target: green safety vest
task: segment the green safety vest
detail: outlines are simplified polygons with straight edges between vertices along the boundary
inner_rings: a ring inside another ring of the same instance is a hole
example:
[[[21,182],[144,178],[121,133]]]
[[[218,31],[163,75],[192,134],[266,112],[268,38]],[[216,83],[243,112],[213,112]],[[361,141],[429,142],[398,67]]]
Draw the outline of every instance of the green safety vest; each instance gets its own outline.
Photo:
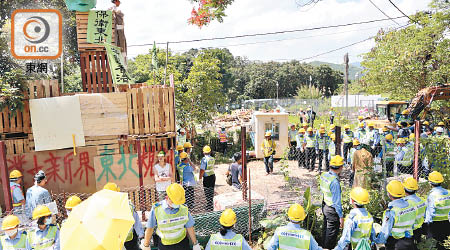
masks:
[[[180,180],[181,185],[183,182],[183,176],[184,166],[183,168],[181,158],[177,166],[176,167],[178,171]]]
[[[305,139],[305,136],[302,134],[298,134],[296,137],[298,143],[297,143],[298,145],[297,146],[298,148],[302,147]]]
[[[394,223],[391,232],[392,236],[396,239],[400,239],[405,237],[405,233],[407,232],[411,235],[413,235],[413,227],[415,222],[416,216],[416,208],[413,206],[411,206],[410,203],[407,207],[403,208],[396,207],[392,207],[391,210],[395,212]]]
[[[352,249],[355,249],[359,242],[363,239],[371,240],[370,239],[370,237],[373,224],[373,218],[368,212],[367,215],[363,215],[360,211],[356,209],[357,210],[353,210],[349,213],[352,213],[352,211],[356,211],[355,216],[351,219],[356,222],[357,222],[357,227],[353,232],[351,236],[351,241]],[[350,214],[348,214],[346,219],[349,218]]]
[[[316,138],[317,137],[313,135],[311,136],[310,137],[309,135],[305,137],[306,142],[306,146],[307,148],[311,148],[315,147]]]
[[[407,200],[410,205],[415,207],[416,209],[416,217],[415,222],[413,228],[415,230],[421,228],[423,224],[425,216],[426,208],[426,201],[419,197],[420,201],[417,201],[419,202],[409,199]]]
[[[368,144],[369,142],[368,135],[366,131],[367,130],[359,130],[358,132],[359,138],[358,138],[361,144]]]
[[[353,138],[353,134],[350,130],[350,133],[346,134],[348,133],[344,132],[343,137],[343,142],[346,143],[351,143]]]
[[[336,147],[334,142],[332,141],[331,141],[328,147],[329,149],[329,153],[331,157],[336,155]]]
[[[332,195],[331,191],[330,186],[333,180],[337,178],[337,177],[328,173],[323,173],[320,178],[320,189],[323,195],[323,199],[326,205],[330,206],[333,204],[332,199]]]
[[[188,209],[185,205],[180,205],[179,210],[176,214],[167,214],[161,206],[155,207],[155,214],[157,222],[157,234],[161,239],[162,243],[165,245],[173,245],[178,243],[182,241],[186,236],[186,231],[185,224],[189,221],[188,214]]]
[[[308,231],[303,229],[287,229],[284,227],[282,227],[277,230],[277,234],[279,239],[279,250],[309,250],[311,235],[312,234]]]
[[[5,236],[0,237],[0,245],[1,245],[3,250],[26,250],[26,244],[27,236],[26,232],[21,232],[20,239],[15,245],[11,244],[11,243],[6,241],[9,237],[5,235]]]
[[[211,235],[210,242],[210,246],[211,250],[240,250],[242,249],[243,241],[243,236],[239,234],[237,234],[231,239],[225,239],[218,233]]]
[[[215,174],[214,170],[215,160],[214,158],[208,155],[209,156],[205,156],[207,166],[205,170],[205,176],[210,176]]]
[[[58,230],[56,226],[50,225],[48,230],[47,235],[41,238],[37,236],[37,229],[31,231],[28,235],[28,240],[31,247],[35,250],[46,250],[51,248],[54,244],[57,231]]]
[[[399,163],[397,164],[401,164],[403,166],[411,166],[413,162],[414,158],[414,150],[411,150],[411,148],[406,146],[404,148],[403,146],[401,150],[405,152],[405,153],[402,160],[397,162]]]
[[[448,220],[448,218],[450,210],[450,193],[449,191],[447,195],[441,195],[433,192],[429,194],[431,195],[430,196],[434,198],[435,212],[435,214],[433,218],[433,221],[443,221]]]
[[[386,157],[385,156],[386,161],[394,161],[395,147],[396,146],[392,143],[385,143]]]
[[[368,131],[366,137],[368,141],[373,142],[375,137],[376,130],[374,128],[373,130],[369,131],[371,130]]]
[[[318,137],[317,140],[318,145],[318,149],[323,150],[328,149],[328,146],[330,142],[330,138],[328,136],[324,136],[323,138]]]
[[[125,241],[125,242],[129,242],[129,241],[133,240],[133,233],[134,225],[133,225],[130,230]],[[131,212],[132,216],[134,213],[134,205],[130,202],[132,201],[129,201],[129,205]]]

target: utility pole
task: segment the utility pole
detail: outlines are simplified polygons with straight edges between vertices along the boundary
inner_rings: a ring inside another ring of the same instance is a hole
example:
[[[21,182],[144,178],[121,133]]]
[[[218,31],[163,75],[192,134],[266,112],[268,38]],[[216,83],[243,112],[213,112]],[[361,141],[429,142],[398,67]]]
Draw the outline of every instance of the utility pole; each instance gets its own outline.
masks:
[[[344,84],[345,88],[346,102],[346,116],[347,120],[349,118],[348,103],[348,71],[349,67],[348,65],[349,61],[348,57],[348,53],[347,52],[344,56],[344,62],[345,66],[344,75]]]
[[[278,98],[279,100],[279,84],[277,81],[276,85],[277,89],[277,101],[276,99],[277,103],[277,108],[279,104]]]

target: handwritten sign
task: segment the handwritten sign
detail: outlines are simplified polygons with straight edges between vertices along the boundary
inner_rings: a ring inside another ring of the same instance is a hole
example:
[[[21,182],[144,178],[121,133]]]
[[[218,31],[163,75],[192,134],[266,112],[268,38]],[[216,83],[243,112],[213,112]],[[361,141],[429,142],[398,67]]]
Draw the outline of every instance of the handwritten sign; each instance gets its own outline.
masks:
[[[124,59],[121,52],[119,47],[112,45],[108,44],[104,44],[107,52],[108,61],[110,68],[110,69],[114,84],[131,84],[134,82],[133,81],[128,72],[125,66]]]
[[[97,44],[101,44],[106,43],[111,44],[112,40],[112,11],[106,11],[101,10],[97,11],[89,11],[88,21],[87,34],[87,42]]]

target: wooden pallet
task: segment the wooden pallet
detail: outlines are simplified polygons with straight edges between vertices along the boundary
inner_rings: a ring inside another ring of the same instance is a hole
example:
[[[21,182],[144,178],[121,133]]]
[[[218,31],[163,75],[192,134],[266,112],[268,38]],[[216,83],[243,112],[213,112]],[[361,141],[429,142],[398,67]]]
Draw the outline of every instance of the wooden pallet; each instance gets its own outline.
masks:
[[[80,51],[80,63],[81,73],[82,79],[83,91],[89,93],[107,93],[115,91],[107,57],[106,51]]]
[[[123,139],[119,140],[119,146],[120,150],[127,154],[132,153],[137,153],[137,140],[140,140],[142,151],[145,152],[167,150],[175,148],[176,144],[175,143],[175,137],[166,137],[162,138],[131,138]]]
[[[29,107],[29,101],[24,99],[24,107],[22,111],[18,111],[14,112],[9,111],[6,106],[0,113],[0,133],[4,135],[5,138],[7,133],[31,133],[31,123]]]
[[[29,99],[47,98],[60,96],[60,93],[59,84],[57,80],[35,80],[33,81],[28,81],[28,93]]]
[[[31,152],[29,140],[28,138],[21,138],[23,139],[19,139],[5,140],[6,152],[7,155],[10,155],[27,153]]]
[[[120,153],[119,148],[119,137],[117,136],[86,136],[85,139],[86,146],[96,146],[97,148],[97,156],[104,155],[111,155],[118,154]]]
[[[89,43],[87,41],[87,34],[88,18],[89,12],[76,12],[77,37],[78,49],[80,52],[91,51],[105,51],[105,46]],[[112,44],[115,45],[115,21],[113,17],[112,30]]]
[[[153,86],[141,88],[134,88],[127,91],[128,113],[128,117],[129,135],[143,135],[162,134],[170,132],[175,132],[175,119],[174,88],[160,85],[153,85]]]

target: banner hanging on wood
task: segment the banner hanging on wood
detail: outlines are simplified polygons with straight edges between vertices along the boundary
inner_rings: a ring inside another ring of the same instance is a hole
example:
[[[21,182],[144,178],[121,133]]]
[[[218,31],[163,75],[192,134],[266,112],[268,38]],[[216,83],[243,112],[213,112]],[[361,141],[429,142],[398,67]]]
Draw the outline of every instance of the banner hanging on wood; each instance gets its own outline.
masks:
[[[130,84],[134,83],[127,70],[125,66],[124,59],[121,52],[119,47],[113,45],[107,44],[105,44],[105,46],[107,53],[108,60],[113,81],[114,84]]]
[[[88,19],[87,38],[87,42],[97,44],[105,44],[103,43],[112,44],[112,11],[90,11],[89,14]]]

